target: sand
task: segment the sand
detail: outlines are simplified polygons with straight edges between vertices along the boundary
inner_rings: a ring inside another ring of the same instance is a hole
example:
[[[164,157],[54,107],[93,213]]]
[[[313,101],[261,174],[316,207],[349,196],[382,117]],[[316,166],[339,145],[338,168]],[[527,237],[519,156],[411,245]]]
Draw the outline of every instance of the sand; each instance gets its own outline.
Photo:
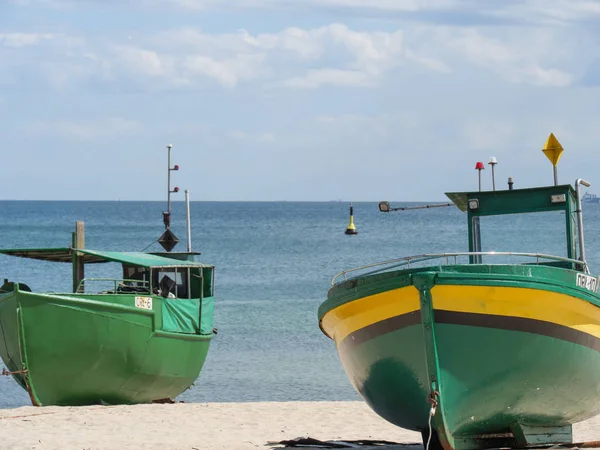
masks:
[[[260,403],[188,403],[123,406],[59,407],[26,407],[0,410],[0,449],[178,449],[198,450],[223,449],[239,450],[260,448],[268,449],[282,446],[267,446],[268,442],[309,436],[321,440],[342,439],[371,439],[407,443],[420,441],[420,434],[395,427],[377,416],[362,402],[264,402]],[[600,416],[574,426],[576,441],[600,440]],[[390,450],[399,446],[375,447]]]

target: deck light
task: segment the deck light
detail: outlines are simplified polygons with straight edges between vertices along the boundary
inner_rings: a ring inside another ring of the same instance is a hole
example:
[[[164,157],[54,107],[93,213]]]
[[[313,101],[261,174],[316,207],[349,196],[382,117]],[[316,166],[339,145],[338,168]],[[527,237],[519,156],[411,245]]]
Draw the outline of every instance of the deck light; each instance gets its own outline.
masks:
[[[379,201],[379,208],[380,212],[388,212],[390,211],[390,207],[389,202],[385,201],[381,201],[380,203]]]
[[[481,191],[481,170],[484,170],[485,168],[483,162],[477,162],[475,168],[477,171],[478,169],[479,187],[479,191]]]
[[[470,210],[474,210],[478,209],[479,205],[478,199],[471,199],[468,201],[468,205]]]
[[[171,191],[175,193],[179,192],[179,188],[178,187],[174,187],[173,191]]]
[[[174,165],[173,169],[171,169],[176,171],[179,170],[179,166],[178,165]]]

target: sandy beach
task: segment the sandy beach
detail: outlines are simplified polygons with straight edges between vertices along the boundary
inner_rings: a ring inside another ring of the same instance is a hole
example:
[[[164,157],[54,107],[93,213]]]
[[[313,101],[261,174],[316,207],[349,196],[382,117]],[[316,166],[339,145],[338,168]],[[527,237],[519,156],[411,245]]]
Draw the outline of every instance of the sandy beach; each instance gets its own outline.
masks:
[[[409,443],[420,442],[420,434],[392,426],[376,415],[362,402],[263,402],[259,403],[188,403],[124,406],[61,407],[26,407],[0,410],[0,449],[189,449],[237,449],[276,448],[281,446],[267,446],[268,442],[285,440],[308,436],[322,440],[345,440],[367,439]],[[600,416],[575,426],[575,441],[600,440]],[[399,446],[375,447],[390,450]]]

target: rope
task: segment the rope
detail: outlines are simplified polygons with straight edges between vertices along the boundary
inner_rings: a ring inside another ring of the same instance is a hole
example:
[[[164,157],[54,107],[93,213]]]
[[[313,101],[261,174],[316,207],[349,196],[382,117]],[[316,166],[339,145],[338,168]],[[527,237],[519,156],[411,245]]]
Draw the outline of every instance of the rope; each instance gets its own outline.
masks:
[[[140,251],[143,252],[149,248],[151,246],[157,242],[159,241],[157,240],[156,240],[152,242],[146,247],[142,250]]]
[[[429,450],[429,447],[431,439],[432,432],[431,421],[434,414],[431,413],[431,412],[434,408],[432,407],[430,411],[428,423],[429,431],[428,437],[425,450]]]
[[[427,401],[432,404],[429,412],[428,425],[428,430],[429,430],[427,442],[424,450],[429,450],[430,443],[432,434],[432,427],[431,423],[432,419],[435,415],[438,404],[437,396],[438,397],[440,393],[436,390],[431,392]]]

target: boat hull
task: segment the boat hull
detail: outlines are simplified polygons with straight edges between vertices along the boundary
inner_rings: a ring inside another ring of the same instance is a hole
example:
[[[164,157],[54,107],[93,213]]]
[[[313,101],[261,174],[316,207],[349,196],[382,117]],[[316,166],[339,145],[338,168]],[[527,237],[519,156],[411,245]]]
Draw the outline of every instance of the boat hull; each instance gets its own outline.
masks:
[[[570,425],[600,413],[600,311],[595,293],[576,287],[576,272],[556,268],[508,266],[480,266],[438,267],[369,277],[349,282],[331,290],[328,300],[320,308],[321,327],[336,343],[341,362],[352,384],[374,411],[387,420],[401,427],[427,433],[431,392],[437,391],[439,405],[432,423],[446,448],[484,448],[480,436],[502,435],[511,440],[521,437],[521,444],[530,444],[540,429],[557,442],[570,441]]]
[[[191,386],[198,376],[206,358],[212,333],[206,335],[166,332],[161,330],[162,314],[160,299],[155,297],[152,309],[136,308],[134,295],[109,296],[55,295],[16,291],[0,297],[0,321],[3,331],[0,354],[8,369],[20,385],[27,389],[34,405],[134,404],[174,398]]]

